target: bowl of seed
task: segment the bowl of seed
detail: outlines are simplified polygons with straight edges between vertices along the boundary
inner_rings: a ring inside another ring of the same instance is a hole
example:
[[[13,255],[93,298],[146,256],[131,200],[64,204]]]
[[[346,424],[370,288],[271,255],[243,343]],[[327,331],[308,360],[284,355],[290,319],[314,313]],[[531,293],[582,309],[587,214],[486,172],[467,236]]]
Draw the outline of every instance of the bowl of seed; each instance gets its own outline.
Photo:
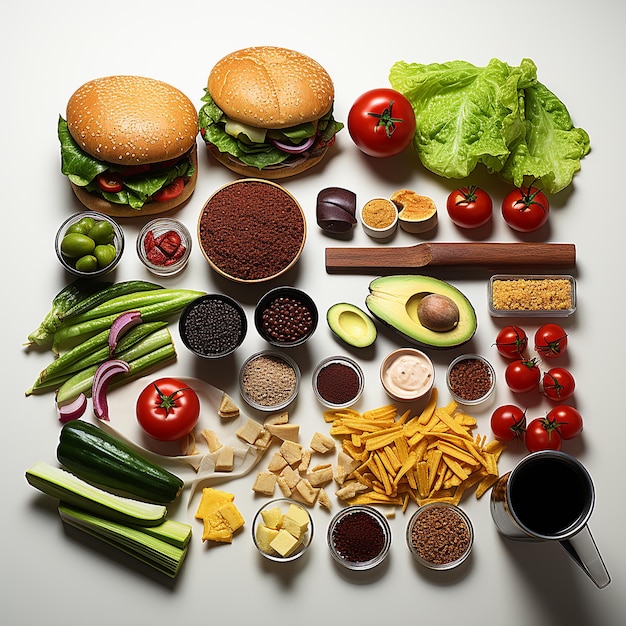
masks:
[[[406,538],[407,546],[418,563],[431,570],[450,570],[462,564],[471,554],[474,536],[472,523],[466,513],[456,505],[444,502],[432,502],[422,506],[411,516],[406,529]]]
[[[301,376],[299,368],[295,361],[285,354],[270,350],[266,350],[254,354],[245,360],[240,370],[239,379],[240,393],[243,398],[251,407],[261,411],[278,411],[284,409],[295,400],[298,394]]]
[[[234,352],[242,344],[247,332],[247,321],[244,309],[236,300],[223,294],[207,294],[194,300],[186,306],[179,319],[179,332],[182,342],[191,352],[200,357],[211,359],[224,357]]]

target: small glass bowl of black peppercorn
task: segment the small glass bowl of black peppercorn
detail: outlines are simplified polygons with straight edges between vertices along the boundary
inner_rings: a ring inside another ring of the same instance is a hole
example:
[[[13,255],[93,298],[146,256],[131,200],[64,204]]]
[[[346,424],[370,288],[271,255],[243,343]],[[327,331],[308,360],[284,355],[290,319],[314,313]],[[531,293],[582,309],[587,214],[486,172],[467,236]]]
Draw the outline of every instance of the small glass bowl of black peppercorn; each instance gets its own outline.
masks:
[[[353,505],[345,508],[335,515],[328,526],[327,535],[327,541],[331,555],[335,561],[347,569],[359,571],[372,569],[384,561],[389,551],[391,544],[391,531],[387,519],[376,509],[370,506]]]
[[[237,301],[230,297],[222,294],[207,294],[194,300],[186,306],[179,319],[179,334],[185,346],[193,353],[198,356],[210,359],[224,357],[234,352],[242,343],[247,333],[247,321],[244,309]]]
[[[453,399],[460,404],[469,405],[476,405],[484,403],[491,398],[495,390],[496,376],[493,366],[482,356],[475,354],[464,354],[456,358],[449,364],[446,375],[447,387]]]
[[[258,332],[263,339],[274,346],[283,348],[299,346],[306,342],[315,332],[318,322],[318,310],[312,298],[304,292],[293,287],[284,286],[271,289],[259,300],[255,309],[254,320]]]
[[[406,542],[410,551],[418,563],[424,567],[433,570],[449,570],[459,566],[468,559],[472,550],[474,537],[473,526],[467,514],[460,508],[454,504],[443,502],[432,502],[422,506],[411,516],[406,529]]]

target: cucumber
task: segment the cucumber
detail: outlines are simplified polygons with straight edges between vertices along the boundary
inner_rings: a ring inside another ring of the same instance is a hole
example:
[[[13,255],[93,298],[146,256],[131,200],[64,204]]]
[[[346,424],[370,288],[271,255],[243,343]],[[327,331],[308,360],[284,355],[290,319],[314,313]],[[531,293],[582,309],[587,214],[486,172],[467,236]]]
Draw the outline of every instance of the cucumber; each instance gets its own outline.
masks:
[[[167,508],[163,505],[145,502],[124,497],[111,493],[92,485],[62,468],[56,467],[43,462],[37,462],[26,471],[26,480],[34,487],[46,494],[70,505],[75,506],[98,516],[125,524],[140,526],[157,526],[165,520],[167,513]]]
[[[125,443],[93,424],[79,420],[74,420],[64,424],[61,429],[57,453],[57,459],[64,467],[82,479],[105,489],[113,489],[143,500],[156,503],[168,503],[174,501],[182,491],[184,484],[182,480],[164,468],[142,456]]]

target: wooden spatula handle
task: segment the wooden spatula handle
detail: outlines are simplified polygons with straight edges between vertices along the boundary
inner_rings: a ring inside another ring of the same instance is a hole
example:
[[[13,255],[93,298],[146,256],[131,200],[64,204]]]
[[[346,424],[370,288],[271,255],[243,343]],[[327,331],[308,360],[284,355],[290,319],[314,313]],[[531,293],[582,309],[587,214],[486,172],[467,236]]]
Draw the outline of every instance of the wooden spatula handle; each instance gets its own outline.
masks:
[[[470,243],[427,243],[431,258],[428,265],[464,265],[487,266],[552,266],[571,267],[575,266],[576,252],[574,244],[537,243],[531,242],[509,243],[488,243],[472,242]]]

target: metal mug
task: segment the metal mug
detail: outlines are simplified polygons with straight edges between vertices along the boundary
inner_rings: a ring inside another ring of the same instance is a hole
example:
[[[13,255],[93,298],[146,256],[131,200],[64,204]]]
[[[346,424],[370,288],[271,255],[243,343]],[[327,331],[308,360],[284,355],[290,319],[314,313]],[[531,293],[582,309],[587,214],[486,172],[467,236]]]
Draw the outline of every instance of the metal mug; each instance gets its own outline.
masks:
[[[587,470],[575,457],[559,451],[545,450],[530,454],[523,458],[512,471],[502,476],[493,487],[491,497],[491,514],[500,533],[509,539],[532,541],[557,541],[600,589],[606,587],[611,579],[587,525],[595,503],[595,492],[592,480]]]

